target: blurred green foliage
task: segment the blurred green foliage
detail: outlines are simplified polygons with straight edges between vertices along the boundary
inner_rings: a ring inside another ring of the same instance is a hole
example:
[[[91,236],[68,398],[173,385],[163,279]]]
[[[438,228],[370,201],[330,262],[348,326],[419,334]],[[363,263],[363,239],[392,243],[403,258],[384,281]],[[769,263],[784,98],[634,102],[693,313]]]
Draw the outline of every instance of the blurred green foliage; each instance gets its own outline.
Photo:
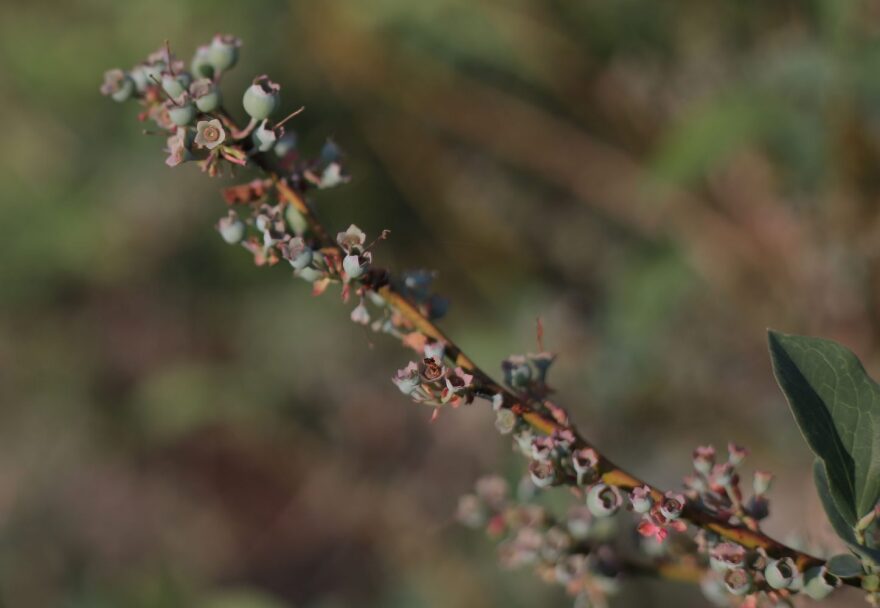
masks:
[[[183,56],[221,30],[244,38],[243,58],[224,89],[231,108],[244,83],[264,71],[283,84],[286,104],[308,108],[295,124],[309,150],[331,135],[346,149],[355,180],[317,198],[331,230],[356,223],[373,235],[389,227],[393,237],[376,252],[392,268],[436,267],[439,287],[454,303],[444,327],[487,369],[509,353],[534,350],[534,318],[543,317],[548,346],[561,354],[553,376],[559,397],[587,433],[616,459],[653,481],[675,487],[696,443],[734,441],[753,447],[751,464],[780,474],[770,532],[807,534],[805,544],[834,545],[810,487],[810,458],[773,383],[763,339],[766,326],[838,339],[876,366],[880,336],[877,197],[880,192],[880,10],[871,2],[712,2],[464,0],[190,1],[37,0],[0,5],[0,95],[5,137],[0,153],[0,404],[0,606],[264,607],[568,605],[561,593],[531,577],[498,570],[490,542],[457,529],[451,520],[456,498],[481,474],[501,470],[515,481],[524,465],[492,431],[490,414],[474,407],[426,423],[430,414],[402,400],[387,379],[407,354],[350,324],[332,293],[315,300],[282,269],[255,270],[244,253],[225,246],[211,228],[224,207],[216,191],[229,180],[208,180],[192,166],[167,170],[160,138],[144,137],[131,107],[117,106],[97,94],[103,70],[132,64],[167,40]],[[617,606],[705,605],[697,590],[638,580],[617,601]]]

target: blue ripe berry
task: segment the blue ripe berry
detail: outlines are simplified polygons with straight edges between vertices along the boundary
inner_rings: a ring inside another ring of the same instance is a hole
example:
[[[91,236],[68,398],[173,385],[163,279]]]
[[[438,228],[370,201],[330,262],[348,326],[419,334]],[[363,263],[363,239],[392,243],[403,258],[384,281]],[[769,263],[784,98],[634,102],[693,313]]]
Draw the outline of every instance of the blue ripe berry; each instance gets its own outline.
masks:
[[[186,126],[192,123],[196,116],[196,108],[190,99],[186,93],[176,100],[167,100],[166,106],[170,120],[177,126]]]
[[[252,84],[245,92],[243,98],[243,105],[245,110],[249,116],[256,120],[263,120],[271,116],[276,110],[280,104],[280,86],[276,83],[272,82],[267,76],[263,75],[255,79]]]
[[[268,120],[263,120],[261,124],[255,129],[252,135],[253,144],[256,149],[261,152],[266,152],[273,148],[278,138],[275,130],[267,126]]]
[[[777,560],[772,560],[765,569],[764,575],[768,585],[774,589],[784,589],[789,587],[794,581],[798,574],[797,566],[791,558],[785,558]]]
[[[163,90],[172,98],[176,98],[184,93],[191,82],[191,77],[185,73],[176,74],[164,73],[161,81]]]
[[[191,71],[196,79],[203,78],[212,79],[214,75],[214,68],[210,58],[210,46],[204,45],[198,47],[194,55],[190,65]]]
[[[130,76],[121,70],[116,69],[105,72],[104,81],[100,89],[101,93],[111,97],[114,101],[121,102],[125,101],[131,97],[135,91],[135,82]]]
[[[221,103],[221,97],[219,89],[211,79],[204,78],[195,81],[190,85],[189,90],[191,96],[196,106],[200,112],[209,113],[219,108]]]
[[[241,45],[241,41],[234,36],[217,34],[213,38],[211,43],[207,50],[207,58],[214,69],[216,74],[227,70],[234,66],[238,58],[238,50]]]

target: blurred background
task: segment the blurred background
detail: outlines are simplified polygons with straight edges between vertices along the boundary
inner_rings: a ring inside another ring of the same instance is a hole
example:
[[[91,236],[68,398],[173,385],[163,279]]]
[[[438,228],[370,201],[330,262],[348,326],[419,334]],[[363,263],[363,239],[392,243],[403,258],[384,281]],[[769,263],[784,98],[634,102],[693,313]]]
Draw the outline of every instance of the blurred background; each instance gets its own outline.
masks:
[[[430,411],[402,399],[388,377],[409,358],[398,346],[351,323],[332,290],[317,300],[283,268],[256,269],[245,252],[224,244],[212,227],[225,208],[217,190],[233,182],[208,179],[193,165],[165,168],[162,139],[142,136],[134,105],[117,105],[97,93],[104,69],[131,66],[167,39],[184,58],[219,30],[243,37],[242,57],[223,89],[235,114],[244,84],[264,71],[282,84],[286,106],[308,108],[295,122],[304,149],[316,151],[329,135],[347,151],[353,182],[315,197],[331,232],[355,222],[373,236],[386,227],[393,236],[377,250],[378,261],[394,269],[435,268],[438,289],[454,302],[443,325],[486,370],[511,353],[535,351],[535,318],[543,318],[547,346],[560,354],[550,379],[581,429],[617,461],[655,483],[677,488],[697,444],[737,442],[752,448],[746,466],[778,474],[768,531],[820,551],[837,548],[812,488],[811,459],[771,375],[765,328],[836,338],[857,352],[870,370],[880,370],[880,170],[880,4],[864,1],[442,0],[208,1],[15,0],[0,5],[0,101],[4,133],[0,165],[0,606],[259,608],[569,606],[564,593],[529,574],[500,570],[491,541],[452,522],[456,501],[480,475],[497,471],[515,482],[525,464],[495,432],[487,407],[464,408],[429,424]],[[672,582],[629,582],[612,606],[706,606],[698,589]],[[838,606],[862,601],[845,592]]]

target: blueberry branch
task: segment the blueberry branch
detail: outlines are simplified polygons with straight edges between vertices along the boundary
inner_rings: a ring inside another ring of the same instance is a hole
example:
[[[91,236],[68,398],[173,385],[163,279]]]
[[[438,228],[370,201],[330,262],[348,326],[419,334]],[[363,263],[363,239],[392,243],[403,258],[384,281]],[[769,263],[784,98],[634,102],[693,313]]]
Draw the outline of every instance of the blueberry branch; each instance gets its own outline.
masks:
[[[507,359],[503,384],[482,369],[437,325],[429,310],[386,270],[372,264],[371,246],[364,247],[365,235],[354,226],[334,239],[306,201],[305,192],[313,183],[322,188],[345,181],[338,161],[325,159],[321,175],[279,150],[286,122],[301,112],[301,108],[274,125],[269,118],[280,106],[279,85],[260,75],[244,93],[243,104],[251,120],[243,130],[223,108],[217,86],[220,75],[236,64],[239,42],[230,36],[216,36],[210,46],[200,47],[192,64],[193,74],[186,73],[166,48],[129,72],[110,70],[101,91],[119,102],[134,96],[146,106],[141,118],[151,118],[168,136],[169,166],[200,158],[202,169],[212,175],[235,166],[257,166],[263,178],[233,189],[226,201],[253,206],[253,222],[263,237],[246,239],[246,229],[233,208],[220,232],[229,243],[240,243],[253,253],[258,264],[278,262],[281,254],[301,277],[308,270],[318,294],[332,281],[343,283],[344,298],[356,293],[362,301],[351,317],[370,322],[362,303],[365,296],[374,295],[396,319],[388,333],[404,339],[415,337],[426,358],[398,372],[397,385],[416,400],[437,407],[470,403],[476,398],[488,399],[499,415],[505,414],[508,429],[532,429],[517,436],[521,448],[533,455],[529,470],[536,487],[568,486],[581,497],[586,492],[587,504],[595,516],[614,514],[628,497],[631,508],[642,516],[638,532],[661,541],[672,531],[683,532],[687,522],[703,531],[701,552],[709,555],[714,569],[720,562],[732,577],[724,582],[732,593],[751,594],[761,590],[778,599],[799,591],[795,580],[812,569],[825,576],[824,561],[765,535],[757,523],[766,513],[765,491],[770,477],[756,476],[755,503],[744,506],[735,467],[746,453],[731,445],[729,462],[716,466],[712,447],[698,448],[693,459],[696,472],[688,496],[658,489],[617,466],[581,435],[564,409],[547,399],[543,375],[553,358],[536,354],[530,362]],[[701,580],[708,569],[692,556],[676,560],[622,561],[619,570],[691,581]],[[294,237],[284,219],[289,208],[301,224]],[[861,576],[842,579],[845,584],[860,586]],[[531,369],[543,365],[539,381],[532,380]],[[274,192],[279,204],[274,208],[264,202]],[[569,555],[590,551],[576,546]],[[747,565],[745,551],[753,553]],[[398,328],[411,330],[405,337]]]

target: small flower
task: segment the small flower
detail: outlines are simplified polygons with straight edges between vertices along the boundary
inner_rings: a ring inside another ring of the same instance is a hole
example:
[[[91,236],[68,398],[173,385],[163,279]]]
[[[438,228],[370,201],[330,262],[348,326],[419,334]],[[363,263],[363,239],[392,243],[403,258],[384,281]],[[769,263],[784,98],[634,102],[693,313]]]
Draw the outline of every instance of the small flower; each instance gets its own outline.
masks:
[[[754,475],[754,481],[753,483],[755,495],[762,496],[768,492],[771,486],[774,476],[772,473],[765,471],[756,471]]]
[[[501,409],[496,412],[495,426],[499,433],[504,435],[509,434],[514,431],[517,421],[517,417],[510,409]]]
[[[790,557],[770,561],[764,571],[764,575],[768,585],[774,589],[784,589],[789,587],[796,579],[798,574],[798,570],[794,561]]]
[[[249,116],[256,120],[263,120],[272,115],[280,104],[280,85],[271,81],[265,74],[256,78],[253,83],[245,92],[243,98],[243,105],[245,110]]]
[[[745,448],[731,442],[728,445],[729,461],[731,465],[735,467],[742,463],[742,462],[748,454],[748,450]]]
[[[504,403],[504,395],[501,393],[495,393],[492,397],[491,403],[494,411],[500,411]]]
[[[724,576],[724,582],[727,589],[730,593],[736,596],[742,596],[747,595],[754,590],[753,578],[747,570],[741,569],[735,569],[726,572]]]
[[[131,76],[119,69],[112,69],[104,73],[104,81],[99,91],[106,96],[110,96],[114,101],[121,102],[125,101],[130,98],[135,91],[135,83]]]
[[[715,463],[715,450],[713,446],[698,446],[693,453],[693,465],[695,470],[704,475],[708,475]]]
[[[623,502],[623,498],[620,492],[616,487],[607,485],[603,483],[597,483],[590,488],[587,494],[587,506],[592,514],[597,517],[606,517],[614,514],[621,506]]]
[[[362,252],[366,237],[365,233],[359,229],[356,225],[352,224],[345,232],[338,233],[337,238],[337,242],[344,251],[349,254]]]
[[[529,471],[532,481],[537,488],[545,488],[553,484],[556,479],[555,469],[551,461],[540,461],[534,460],[529,465]]]
[[[722,542],[713,547],[710,551],[710,566],[717,572],[722,573],[728,570],[741,568],[745,565],[746,551],[744,547],[730,542]]]
[[[300,270],[308,266],[313,261],[313,251],[309,248],[301,237],[293,237],[281,246],[281,251],[282,257],[289,261],[290,265],[296,270]]]
[[[368,325],[370,321],[370,316],[368,312],[363,300],[352,310],[351,316],[351,320],[356,323],[363,325]]]
[[[682,494],[678,494],[671,491],[666,491],[664,500],[659,505],[660,512],[667,520],[671,521],[677,519],[681,514],[685,506],[686,502],[685,498]]]
[[[227,70],[234,66],[238,58],[238,50],[241,45],[241,41],[235,37],[230,35],[216,34],[206,52],[206,57],[214,69],[217,74]]]
[[[632,490],[629,497],[634,512],[641,514],[649,512],[654,503],[650,487],[646,485],[645,486],[637,487]]]
[[[229,244],[238,244],[244,237],[246,229],[245,225],[238,217],[235,211],[230,210],[227,215],[219,220],[217,225],[217,229],[224,241]]]
[[[221,103],[221,96],[220,91],[216,84],[211,80],[207,78],[203,78],[193,82],[189,87],[189,91],[195,104],[199,111],[206,113],[212,112],[219,108]]]
[[[419,366],[414,362],[410,362],[407,366],[397,371],[392,380],[402,393],[410,395],[420,386],[421,380],[420,381]]]
[[[209,121],[199,121],[196,126],[196,131],[195,144],[208,149],[213,150],[225,141],[226,133],[219,119],[213,119]]]

